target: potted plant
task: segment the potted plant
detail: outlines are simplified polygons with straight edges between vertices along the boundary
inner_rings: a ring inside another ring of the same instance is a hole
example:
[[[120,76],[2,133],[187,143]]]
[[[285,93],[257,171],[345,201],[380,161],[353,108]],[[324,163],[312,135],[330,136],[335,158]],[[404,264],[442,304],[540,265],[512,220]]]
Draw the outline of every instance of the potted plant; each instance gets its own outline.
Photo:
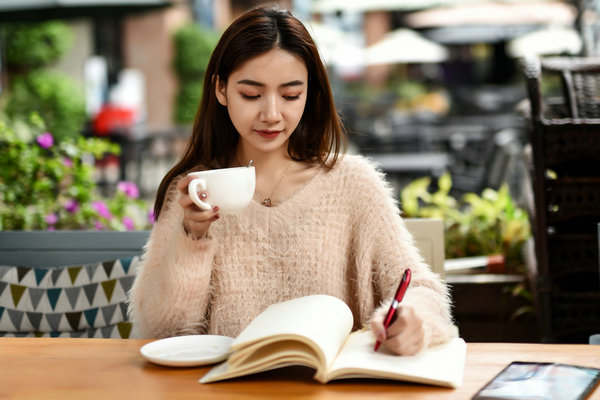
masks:
[[[118,146],[103,139],[78,137],[57,141],[52,133],[47,131],[41,117],[33,113],[27,126],[19,125],[19,129],[15,129],[6,117],[0,117],[0,230],[75,229],[139,230],[149,228],[153,221],[149,203],[139,198],[137,186],[131,182],[119,182],[113,195],[106,199],[98,194],[94,177],[94,161],[107,153],[116,153],[120,151]]]
[[[451,196],[452,181],[449,173],[445,173],[438,179],[436,192],[430,191],[431,180],[428,176],[414,180],[401,191],[401,204],[404,215],[408,217],[441,218],[445,225],[445,253],[447,259],[498,254],[504,257],[507,271],[524,272],[523,246],[531,236],[528,213],[514,203],[505,183],[498,191],[487,187],[481,194],[467,193],[460,201]]]

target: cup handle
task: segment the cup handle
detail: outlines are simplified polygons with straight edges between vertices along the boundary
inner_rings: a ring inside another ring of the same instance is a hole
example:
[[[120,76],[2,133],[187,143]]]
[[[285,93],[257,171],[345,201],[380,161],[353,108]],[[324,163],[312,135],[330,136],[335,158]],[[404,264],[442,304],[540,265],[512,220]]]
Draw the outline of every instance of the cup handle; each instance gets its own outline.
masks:
[[[188,185],[188,192],[192,200],[200,209],[205,210],[209,210],[213,207],[210,204],[201,200],[198,195],[198,188],[204,191],[207,187],[206,181],[201,178],[194,178]]]

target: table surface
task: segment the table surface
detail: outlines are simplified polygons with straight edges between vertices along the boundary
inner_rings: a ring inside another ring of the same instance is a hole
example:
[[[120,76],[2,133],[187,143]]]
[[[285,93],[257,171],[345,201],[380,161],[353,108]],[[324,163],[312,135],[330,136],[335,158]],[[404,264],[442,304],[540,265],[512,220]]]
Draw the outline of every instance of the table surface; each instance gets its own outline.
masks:
[[[163,367],[144,361],[138,349],[149,340],[122,339],[0,338],[0,399],[147,399],[272,399],[276,398],[295,399],[447,399],[469,399],[511,361],[535,361],[567,363],[600,368],[600,346],[508,343],[468,343],[463,386],[451,389],[394,381],[359,379],[334,381],[324,385],[312,380],[312,369],[292,367],[228,381],[202,385],[198,381],[210,367],[180,368]],[[596,388],[589,398],[600,399],[600,389]]]

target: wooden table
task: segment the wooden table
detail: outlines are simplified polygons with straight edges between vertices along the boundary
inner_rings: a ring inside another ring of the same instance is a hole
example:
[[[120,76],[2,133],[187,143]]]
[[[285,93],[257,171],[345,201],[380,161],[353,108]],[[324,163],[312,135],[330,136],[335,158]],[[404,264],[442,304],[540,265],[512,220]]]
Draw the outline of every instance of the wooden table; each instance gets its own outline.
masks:
[[[0,399],[84,399],[272,399],[276,398],[295,399],[448,399],[468,399],[512,360],[572,363],[585,366],[600,367],[600,346],[497,343],[468,343],[464,382],[459,389],[451,389],[400,382],[376,380],[360,380],[338,381],[323,385],[312,380],[312,370],[296,368],[268,372],[235,380],[210,384],[201,384],[197,381],[209,368],[171,368],[154,365],[145,361],[139,353],[140,348],[148,340],[118,339],[13,338],[0,338]],[[591,394],[591,399],[600,399],[600,388]]]

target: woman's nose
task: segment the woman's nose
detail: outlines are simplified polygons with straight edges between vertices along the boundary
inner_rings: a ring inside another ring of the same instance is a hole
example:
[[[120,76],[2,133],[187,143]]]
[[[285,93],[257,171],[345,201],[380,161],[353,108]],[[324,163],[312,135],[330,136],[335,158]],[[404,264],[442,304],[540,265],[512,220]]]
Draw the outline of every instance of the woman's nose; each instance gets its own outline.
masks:
[[[270,96],[265,99],[264,106],[262,112],[262,119],[269,122],[275,122],[280,120],[281,118],[280,103],[279,105],[277,96]]]

